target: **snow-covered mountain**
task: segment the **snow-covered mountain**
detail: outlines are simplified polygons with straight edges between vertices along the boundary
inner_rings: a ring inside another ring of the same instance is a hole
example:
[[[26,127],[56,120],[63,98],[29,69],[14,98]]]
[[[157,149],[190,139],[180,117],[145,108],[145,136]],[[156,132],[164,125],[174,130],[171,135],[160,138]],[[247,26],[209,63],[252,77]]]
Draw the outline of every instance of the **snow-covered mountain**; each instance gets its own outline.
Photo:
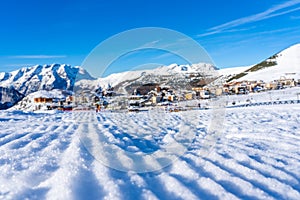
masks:
[[[38,65],[31,67],[27,68],[23,68],[9,73],[5,72],[0,73],[0,86],[5,87],[12,86],[19,92],[25,95],[25,96],[33,92],[44,89],[48,90],[55,89],[59,89],[72,90],[75,80],[79,80],[86,79],[93,80],[94,78],[89,75],[87,71],[80,67],[72,67],[68,65],[53,64],[51,65]]]
[[[24,97],[24,95],[20,93],[12,87],[1,87],[0,85],[0,110],[3,109],[9,108],[10,107],[17,103],[18,101]]]
[[[223,68],[218,70],[219,77],[216,79],[210,84],[208,85],[213,86],[220,86],[225,83],[229,81],[227,80],[232,80],[240,74],[252,67],[253,65],[251,66],[234,67],[228,68]]]
[[[50,90],[55,89],[68,90],[72,90],[75,85],[78,90],[87,89],[92,90],[100,86],[105,87],[109,84],[122,92],[128,93],[137,85],[152,83],[164,85],[171,85],[176,89],[176,84],[178,89],[181,87],[189,88],[187,87],[201,86],[215,80],[212,84],[216,85],[220,85],[226,81],[237,80],[237,81],[248,80],[262,80],[266,82],[270,82],[283,77],[288,78],[300,79],[300,44],[296,44],[270,57],[259,64],[247,67],[234,68],[218,70],[215,66],[206,63],[202,63],[187,65],[181,65],[173,64],[152,69],[115,73],[103,78],[94,79],[87,71],[80,67],[72,67],[68,65],[53,64],[51,65],[39,65],[14,71],[10,73],[4,72],[0,73],[0,86],[2,90],[0,101],[1,105],[10,105],[14,104],[27,95],[40,90]]]
[[[241,72],[237,73],[228,79],[229,81],[234,79],[239,81],[248,80],[248,81],[255,80],[262,80],[266,82],[270,82],[282,78],[300,79],[300,44],[296,44],[270,57],[262,62],[247,69]]]
[[[14,96],[14,101],[10,101],[10,98],[1,98],[0,101],[3,105],[9,105],[14,104],[18,101],[23,97],[31,93],[41,90],[50,90],[55,89],[68,90],[72,90],[76,80],[81,80],[85,79],[90,80],[95,80],[87,71],[80,67],[73,67],[69,65],[62,64],[53,64],[51,65],[37,65],[32,67],[26,68],[22,68],[18,70],[9,73],[5,72],[0,73],[0,87],[2,87],[4,91],[11,91],[14,95],[15,91],[21,94]],[[2,108],[7,108],[11,106],[5,106]],[[4,94],[2,92],[2,97]]]
[[[114,87],[120,87],[124,88],[124,87],[129,85],[134,82],[138,82],[139,84],[154,83],[165,84],[169,84],[170,82],[174,82],[174,78],[179,81],[187,81],[188,84],[190,80],[189,77],[193,76],[194,80],[206,78],[218,77],[218,73],[217,69],[214,65],[205,63],[197,63],[199,64],[184,65],[172,64],[167,66],[163,66],[153,69],[142,70],[134,71],[130,71],[112,74],[108,76],[103,78],[99,78],[96,80],[83,80],[79,81],[74,84],[80,88],[94,88],[100,85],[103,87],[107,86],[109,84]]]
[[[245,66],[239,67],[223,68],[218,70],[219,75],[228,76],[230,76],[238,74],[243,72],[247,70],[253,66],[253,65],[251,66]]]

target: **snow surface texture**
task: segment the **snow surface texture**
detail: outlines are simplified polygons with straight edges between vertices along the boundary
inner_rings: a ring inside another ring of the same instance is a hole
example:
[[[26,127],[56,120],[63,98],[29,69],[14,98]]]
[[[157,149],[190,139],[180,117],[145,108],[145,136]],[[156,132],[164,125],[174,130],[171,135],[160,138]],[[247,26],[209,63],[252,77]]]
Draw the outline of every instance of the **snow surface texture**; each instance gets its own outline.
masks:
[[[108,116],[112,113],[104,113],[97,115],[93,112],[77,112],[82,119],[102,120],[100,124],[88,123],[74,123],[71,113],[42,114],[26,113],[18,111],[0,111],[0,199],[146,199],[300,199],[300,157],[299,153],[300,137],[300,105],[268,106],[226,109],[225,123],[220,137],[208,155],[203,154],[201,150],[205,141],[211,115],[211,110],[188,111],[191,121],[186,123],[195,135],[186,152],[170,165],[157,171],[145,173],[137,173],[133,171],[123,172],[105,166],[102,161],[94,158],[81,140],[84,133],[98,135],[98,140],[119,145],[120,148],[129,148],[132,152],[160,149],[165,144],[153,143],[155,138],[147,137],[150,144],[142,143],[121,132],[117,132],[119,126],[113,123]],[[172,138],[175,132],[166,130],[154,135]],[[128,122],[124,118],[125,122],[135,124],[136,114],[128,114]],[[125,155],[114,156],[115,160],[128,164]],[[180,123],[180,119],[173,113],[169,116],[173,124]],[[147,121],[139,121],[141,127]],[[156,165],[151,162],[147,165]]]

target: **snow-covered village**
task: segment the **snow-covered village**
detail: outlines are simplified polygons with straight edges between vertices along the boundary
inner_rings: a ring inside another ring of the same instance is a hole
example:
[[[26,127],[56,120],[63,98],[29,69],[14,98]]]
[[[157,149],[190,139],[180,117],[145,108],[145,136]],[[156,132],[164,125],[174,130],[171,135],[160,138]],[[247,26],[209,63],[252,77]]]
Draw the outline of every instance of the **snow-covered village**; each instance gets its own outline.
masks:
[[[234,1],[234,6],[225,1],[213,0],[212,2],[184,1],[168,1],[148,3],[142,1],[120,2],[113,6],[111,2],[75,1],[71,3],[66,1],[54,2],[0,3],[0,21],[3,29],[0,33],[0,98],[0,199],[167,199],[300,199],[300,43],[298,20],[300,1],[281,0],[276,3],[257,1]],[[14,15],[7,19],[7,11],[13,11]],[[190,15],[183,15],[182,10],[188,10]],[[97,28],[94,24],[100,24],[102,28]],[[7,24],[20,24],[15,27]]]

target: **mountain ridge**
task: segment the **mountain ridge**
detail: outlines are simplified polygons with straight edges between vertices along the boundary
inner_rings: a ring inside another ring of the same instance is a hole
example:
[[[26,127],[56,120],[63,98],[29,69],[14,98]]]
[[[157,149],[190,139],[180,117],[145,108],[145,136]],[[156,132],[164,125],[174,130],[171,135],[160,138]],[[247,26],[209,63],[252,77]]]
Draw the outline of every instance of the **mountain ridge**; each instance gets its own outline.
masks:
[[[300,43],[292,45],[287,48],[276,53],[259,63],[255,65],[251,66],[247,69],[228,78],[227,82],[234,81],[242,81],[246,80],[250,81],[255,80],[263,80],[267,82],[273,81],[282,77],[289,78],[300,79]]]
[[[37,65],[30,67],[26,67],[10,72],[0,72],[0,87],[3,88],[3,91],[12,91],[13,94],[15,91],[21,94],[16,96],[11,104],[5,100],[10,99],[8,93],[3,92],[1,95],[0,101],[2,105],[9,105],[7,106],[2,106],[2,108],[8,108],[13,105],[19,101],[24,97],[30,94],[39,90],[51,90],[55,89],[68,90],[73,90],[74,85],[76,80],[80,80],[84,79],[95,80],[87,71],[82,68],[77,66],[73,67],[69,65],[63,64],[53,64],[49,65]]]
[[[23,68],[10,72],[0,72],[0,88],[2,92],[0,98],[1,108],[8,107],[14,104],[27,95],[40,90],[51,90],[55,89],[68,90],[73,90],[74,86],[82,89],[87,88],[91,90],[100,86],[104,87],[108,85],[122,89],[130,88],[137,84],[157,83],[166,85],[174,83],[174,77],[183,85],[194,83],[198,83],[202,81],[202,85],[208,83],[208,81],[217,78],[215,82],[219,85],[223,82],[251,80],[263,80],[267,82],[279,79],[286,76],[300,79],[300,44],[297,43],[271,56],[258,64],[247,67],[242,67],[227,69],[222,69],[218,70],[214,65],[203,63],[184,65],[173,64],[152,69],[115,73],[103,78],[94,78],[84,69],[78,66],[73,67],[65,64],[37,65],[31,67]],[[189,81],[185,81],[188,77]],[[6,100],[13,100],[10,102]]]
[[[143,76],[150,75],[157,76],[182,75],[194,73],[199,73],[212,75],[216,75],[217,73],[217,69],[214,65],[206,63],[200,63],[188,65],[180,65],[173,63],[175,64],[166,65],[162,66],[152,69],[139,70],[133,71],[129,71],[114,73],[102,78],[103,77],[96,79],[98,80],[85,80],[79,81],[79,85],[89,84],[96,85],[102,84],[103,86],[109,84],[113,86],[115,86],[123,81],[132,80],[139,78]]]

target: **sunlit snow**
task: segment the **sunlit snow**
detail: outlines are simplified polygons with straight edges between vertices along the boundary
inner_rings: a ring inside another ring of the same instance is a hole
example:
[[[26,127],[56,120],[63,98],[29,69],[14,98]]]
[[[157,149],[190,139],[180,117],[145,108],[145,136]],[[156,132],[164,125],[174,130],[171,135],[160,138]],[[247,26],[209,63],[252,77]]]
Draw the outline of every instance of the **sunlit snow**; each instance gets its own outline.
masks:
[[[236,108],[227,108],[223,127],[209,152],[204,154],[202,150],[209,141],[208,128],[215,121],[211,118],[212,110],[197,110],[178,113],[165,113],[161,120],[161,125],[144,117],[145,113],[123,113],[117,118],[112,117],[113,113],[77,112],[76,114],[69,112],[51,114],[43,113],[26,113],[18,111],[0,111],[0,199],[7,199],[111,199],[263,199],[300,199],[300,157],[299,153],[300,137],[300,104],[294,105],[276,105]],[[166,144],[178,135],[181,142],[187,142],[185,150],[167,166],[159,167],[161,163],[155,157],[147,158],[151,153],[163,150]],[[138,174],[133,167],[143,160],[132,160],[126,152],[144,155],[139,158],[144,159],[140,166],[156,170]],[[188,136],[192,132],[192,139],[184,140],[185,135],[180,135],[180,131],[176,131],[180,124],[186,126],[184,130]],[[108,148],[123,150],[116,153],[109,154]],[[87,144],[85,139],[92,139],[95,135],[96,139]],[[140,138],[136,137],[139,132],[145,133]],[[80,117],[81,121],[74,120],[74,116]],[[114,168],[123,165],[122,171]],[[156,117],[155,112],[150,115]],[[127,171],[123,169],[134,169]]]

